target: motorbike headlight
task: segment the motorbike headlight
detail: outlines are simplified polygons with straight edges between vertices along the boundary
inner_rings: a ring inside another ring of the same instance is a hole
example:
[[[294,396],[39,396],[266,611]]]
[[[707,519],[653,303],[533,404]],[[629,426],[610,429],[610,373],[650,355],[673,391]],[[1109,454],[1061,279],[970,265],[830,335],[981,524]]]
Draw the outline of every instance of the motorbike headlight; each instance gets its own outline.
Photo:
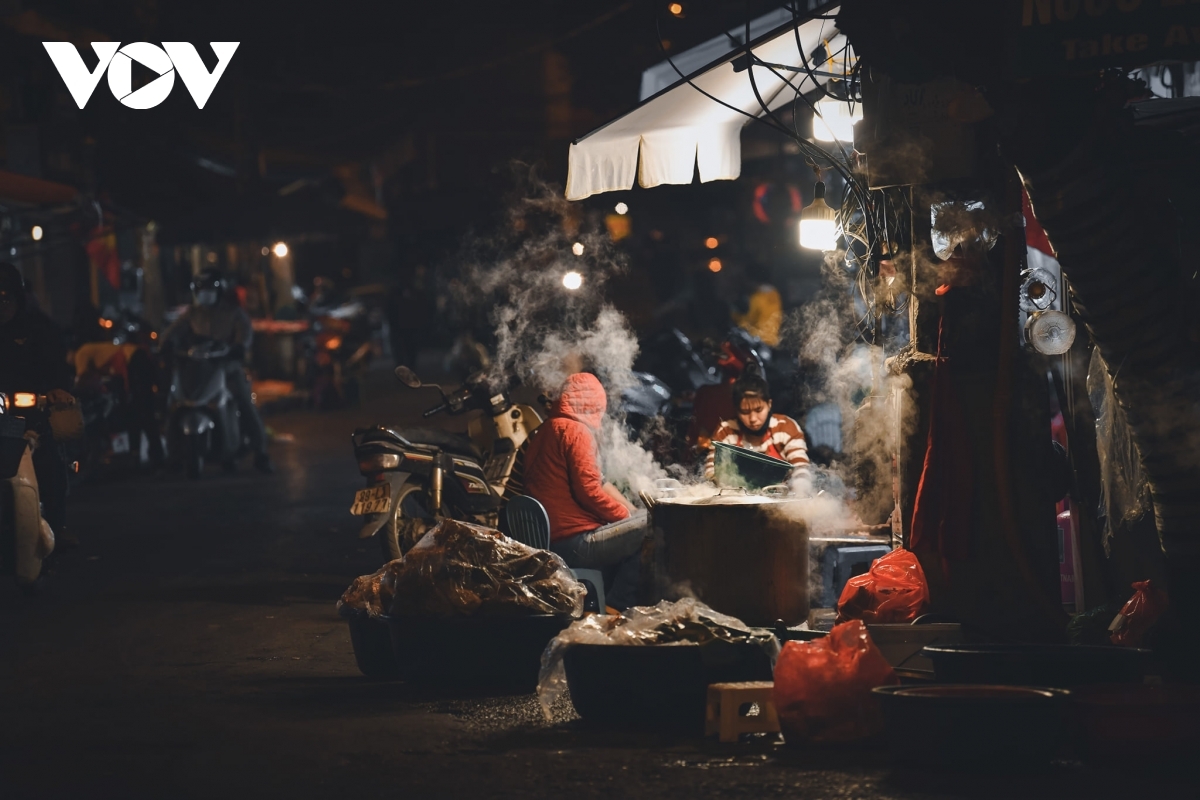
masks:
[[[37,404],[37,395],[33,393],[27,393],[19,392],[14,394],[14,406],[18,408],[34,408]]]
[[[359,469],[362,474],[367,474],[397,468],[401,459],[400,455],[393,453],[379,453],[362,458],[359,462]]]

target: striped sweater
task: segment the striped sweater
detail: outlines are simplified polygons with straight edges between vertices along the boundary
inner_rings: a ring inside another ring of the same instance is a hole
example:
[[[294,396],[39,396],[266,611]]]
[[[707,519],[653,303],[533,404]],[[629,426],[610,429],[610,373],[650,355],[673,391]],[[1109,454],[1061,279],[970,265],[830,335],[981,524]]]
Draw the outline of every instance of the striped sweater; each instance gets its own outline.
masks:
[[[744,435],[736,419],[722,421],[712,436],[713,441],[741,447],[765,454],[776,455],[787,461],[793,465],[792,478],[807,476],[809,462],[804,434],[796,421],[789,417],[781,414],[772,414],[767,432],[756,442]],[[711,480],[714,476],[715,447],[709,449],[705,464],[705,476]],[[775,452],[769,453],[773,444]]]

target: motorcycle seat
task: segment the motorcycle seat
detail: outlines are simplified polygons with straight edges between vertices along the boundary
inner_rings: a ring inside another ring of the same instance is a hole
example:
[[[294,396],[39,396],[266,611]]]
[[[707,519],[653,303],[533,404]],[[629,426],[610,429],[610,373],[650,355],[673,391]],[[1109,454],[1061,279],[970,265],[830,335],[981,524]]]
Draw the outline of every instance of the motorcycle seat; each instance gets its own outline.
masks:
[[[448,453],[470,457],[478,461],[482,461],[482,454],[474,444],[464,436],[436,429],[418,428],[400,429],[378,428],[373,430],[363,438],[364,443],[374,438],[385,438],[401,444],[405,443],[429,445],[437,447]]]

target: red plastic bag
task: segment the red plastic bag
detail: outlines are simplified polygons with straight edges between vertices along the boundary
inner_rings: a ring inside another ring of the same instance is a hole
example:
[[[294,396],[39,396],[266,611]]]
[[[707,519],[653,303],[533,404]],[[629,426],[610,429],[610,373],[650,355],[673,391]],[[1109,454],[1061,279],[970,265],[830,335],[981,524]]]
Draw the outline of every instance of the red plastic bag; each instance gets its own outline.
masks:
[[[1109,627],[1111,641],[1118,645],[1137,647],[1141,645],[1146,633],[1167,609],[1169,604],[1167,594],[1148,580],[1133,583],[1134,594],[1122,608]]]
[[[851,578],[844,588],[838,603],[836,622],[842,623],[852,619],[860,619],[869,624],[911,622],[927,609],[929,601],[928,585],[917,557],[910,551],[898,549],[876,560],[868,572]]]
[[[787,641],[777,661],[774,674],[774,700],[783,733],[789,742],[835,743],[856,741],[876,735],[883,730],[883,718],[879,700],[870,692],[873,687],[900,683],[896,674],[871,639],[865,625],[858,619],[834,627],[826,637],[807,642]]]

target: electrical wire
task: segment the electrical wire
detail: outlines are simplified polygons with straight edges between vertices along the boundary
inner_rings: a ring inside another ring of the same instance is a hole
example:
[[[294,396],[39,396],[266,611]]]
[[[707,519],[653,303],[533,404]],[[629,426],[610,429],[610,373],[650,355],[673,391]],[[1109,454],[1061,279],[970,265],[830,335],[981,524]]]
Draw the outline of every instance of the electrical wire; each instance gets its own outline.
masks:
[[[854,294],[862,303],[864,312],[855,325],[856,338],[871,344],[881,344],[883,318],[901,313],[907,306],[907,296],[901,305],[893,299],[881,300],[875,286],[879,279],[879,260],[885,251],[894,258],[897,252],[888,229],[904,230],[900,212],[896,211],[894,225],[885,193],[867,191],[851,170],[854,158],[850,149],[835,137],[834,142],[840,151],[841,159],[800,134],[797,111],[802,101],[817,118],[824,118],[803,88],[809,80],[824,97],[849,103],[852,114],[861,88],[861,62],[854,57],[848,38],[840,48],[831,52],[821,30],[826,65],[841,61],[845,98],[834,95],[818,78],[814,64],[810,63],[799,36],[797,6],[787,5],[798,25],[792,28],[805,76],[795,83],[775,66],[757,57],[751,46],[749,21],[746,22],[745,42],[740,44],[746,55],[748,78],[762,114],[752,114],[724,101],[701,88],[679,69],[663,44],[660,19],[655,15],[657,40],[665,59],[680,78],[705,97],[734,112],[780,133],[796,142],[808,165],[820,173],[820,162],[834,170],[843,181],[842,194],[836,218],[847,244],[845,255],[846,269],[853,271]],[[793,92],[791,130],[764,99],[753,71],[756,66],[766,69]],[[879,195],[879,203],[872,202],[872,195]],[[830,15],[807,18],[834,19]]]

